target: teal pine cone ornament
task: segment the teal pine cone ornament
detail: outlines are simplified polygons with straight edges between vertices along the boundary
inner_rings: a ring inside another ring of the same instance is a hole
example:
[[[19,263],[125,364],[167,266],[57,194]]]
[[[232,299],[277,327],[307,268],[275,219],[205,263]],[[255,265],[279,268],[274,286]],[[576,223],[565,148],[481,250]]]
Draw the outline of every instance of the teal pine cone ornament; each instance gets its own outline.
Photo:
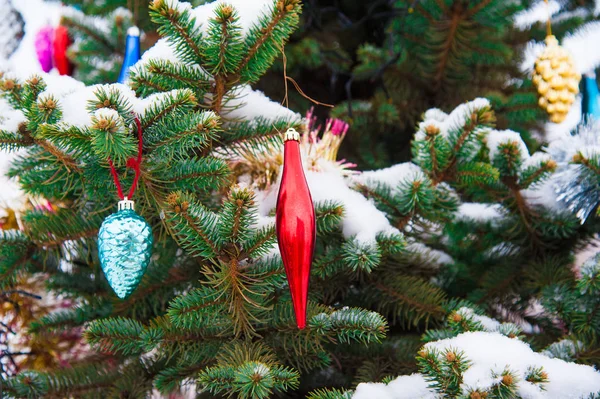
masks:
[[[98,247],[101,266],[109,284],[119,298],[123,299],[129,296],[139,284],[145,272],[151,257],[153,238],[151,228],[142,216],[137,214],[133,208],[134,203],[126,198],[122,201],[119,201],[118,212],[111,215],[104,220],[100,228],[98,236]]]

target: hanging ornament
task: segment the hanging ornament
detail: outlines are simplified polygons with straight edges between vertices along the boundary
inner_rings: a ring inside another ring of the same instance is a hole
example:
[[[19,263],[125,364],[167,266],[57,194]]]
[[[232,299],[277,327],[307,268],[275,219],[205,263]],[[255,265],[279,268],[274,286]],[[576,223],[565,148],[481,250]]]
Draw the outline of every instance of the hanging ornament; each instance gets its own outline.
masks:
[[[552,34],[546,37],[546,47],[538,58],[536,59],[533,77],[533,82],[536,87],[539,94],[539,105],[549,114],[551,122],[560,123],[565,120],[570,108],[574,101],[579,91],[579,83],[581,76],[576,70],[572,57],[566,50],[559,46],[557,39]]]
[[[128,29],[127,34],[125,52],[124,59],[121,71],[117,82],[125,84],[127,82],[130,68],[140,59],[140,31],[138,27],[133,26]]]
[[[591,73],[584,74],[583,81],[583,89],[582,93],[583,97],[582,102],[582,115],[584,119],[589,118],[593,119],[595,121],[600,121],[600,95],[595,73],[591,71]]]
[[[69,37],[67,28],[61,25],[54,30],[53,52],[54,64],[58,71],[60,75],[71,75],[71,64],[67,56],[67,50],[71,42]]]
[[[581,79],[581,75],[576,70],[573,59],[567,50],[560,46],[556,37],[552,35],[550,13],[548,12],[547,26],[546,47],[536,60],[532,80],[539,94],[538,104],[549,114],[551,122],[558,123],[563,122],[566,118],[570,108],[579,92],[579,83]],[[549,0],[545,0],[547,7]]]
[[[52,69],[53,65],[53,56],[52,51],[54,32],[54,28],[48,25],[40,29],[36,35],[35,40],[35,47],[38,60],[41,66],[43,71],[47,73]]]
[[[118,297],[122,299],[130,295],[140,283],[150,260],[153,239],[151,229],[143,217],[137,214],[134,209],[134,203],[126,197],[118,203],[118,212],[107,217],[102,224],[98,236],[98,245],[100,262],[108,282]]]
[[[141,125],[138,118],[135,118],[138,130],[138,156],[129,160],[127,164],[135,170],[135,177],[128,196],[124,197],[117,173],[111,160],[109,158],[109,165],[119,195],[118,212],[106,218],[101,225],[98,236],[98,247],[101,266],[109,284],[119,298],[123,299],[130,295],[138,286],[150,261],[153,239],[151,228],[143,218],[134,211],[134,201],[129,200],[133,195],[139,179],[142,156],[142,134]]]
[[[309,188],[304,174],[300,151],[300,134],[291,127],[284,135],[284,156],[283,173],[276,208],[276,229],[279,247],[289,285],[298,328],[304,329],[306,325],[306,318],[310,270],[314,251],[316,232],[315,212]]]

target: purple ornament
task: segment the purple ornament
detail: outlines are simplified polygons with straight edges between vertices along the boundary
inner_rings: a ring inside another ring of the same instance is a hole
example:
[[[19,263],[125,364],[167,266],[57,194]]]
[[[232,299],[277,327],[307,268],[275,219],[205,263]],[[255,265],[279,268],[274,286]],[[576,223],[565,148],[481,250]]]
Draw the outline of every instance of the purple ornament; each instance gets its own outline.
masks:
[[[48,25],[40,29],[36,35],[35,40],[35,45],[37,56],[43,71],[48,73],[53,67],[53,56],[52,52],[53,44],[54,28]]]

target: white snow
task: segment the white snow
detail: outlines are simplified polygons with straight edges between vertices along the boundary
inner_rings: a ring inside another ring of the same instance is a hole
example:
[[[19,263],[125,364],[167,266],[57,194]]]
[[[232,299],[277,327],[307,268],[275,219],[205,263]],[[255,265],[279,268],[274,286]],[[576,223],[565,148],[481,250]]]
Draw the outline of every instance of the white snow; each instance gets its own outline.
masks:
[[[458,220],[470,220],[483,223],[497,220],[503,218],[506,214],[505,209],[499,204],[471,203],[462,203],[459,207],[455,215]]]
[[[13,160],[21,151],[14,153],[0,152],[0,212],[0,216],[5,216],[2,212],[2,208],[9,208],[15,210],[20,210],[25,205],[26,199],[17,182],[16,179],[7,179],[6,174]],[[12,132],[16,131],[18,125],[26,120],[22,112],[18,110],[14,110],[6,100],[0,98],[0,130]]]
[[[410,162],[397,164],[387,168],[377,170],[367,171],[361,173],[350,177],[350,180],[355,183],[366,185],[368,187],[373,187],[373,183],[383,184],[392,188],[393,192],[397,191],[397,187],[400,182],[407,180],[414,180],[420,178],[424,178],[425,176],[420,167]]]
[[[488,388],[493,381],[492,373],[499,375],[507,368],[518,375],[517,390],[518,394],[525,399],[550,398],[580,398],[600,390],[600,374],[593,367],[565,362],[558,359],[552,359],[539,353],[533,352],[529,345],[517,339],[512,339],[497,333],[481,332],[468,332],[453,338],[432,342],[425,345],[425,349],[436,349],[441,352],[445,349],[454,348],[464,352],[465,357],[472,362],[471,367],[465,372],[464,377],[463,388],[474,387]],[[542,366],[548,375],[549,382],[544,385],[545,391],[540,390],[525,380],[526,370],[532,366]]]
[[[8,102],[4,99],[0,98],[0,129],[5,131],[14,132],[17,130],[19,124],[26,121],[26,118],[22,111],[13,109]]]
[[[239,19],[238,23],[241,27],[241,31],[243,35],[247,34],[251,28],[258,20],[262,15],[269,15],[273,8],[274,2],[273,0],[254,0],[250,1],[246,0],[217,0],[217,1],[207,4],[199,6],[192,10],[191,14],[196,17],[197,26],[200,22],[202,24],[200,28],[204,31],[208,24],[203,22],[208,21],[209,18],[214,18],[215,15],[214,10],[221,4],[225,4],[233,6],[237,12]]]
[[[173,49],[168,42],[166,38],[161,38],[149,49],[143,53],[140,59],[132,68],[141,68],[145,66],[150,60],[160,59],[177,63],[181,62],[174,52]]]
[[[229,99],[226,101],[225,110],[222,115],[224,119],[237,120],[252,120],[256,118],[262,118],[263,120],[274,121],[278,119],[284,118],[290,121],[299,121],[303,118],[299,114],[270,99],[262,92],[257,90],[253,90],[249,85],[243,85],[228,94]]]
[[[444,122],[446,126],[450,129],[456,129],[464,126],[468,118],[470,118],[471,114],[476,111],[490,106],[489,100],[485,98],[477,98],[473,100],[462,104],[457,107],[449,114],[447,119]]]
[[[77,9],[73,7],[64,7],[64,9],[61,9],[61,15],[76,20],[85,20],[86,24],[92,29],[96,30],[106,35],[110,35],[110,29],[108,21],[106,18],[98,17],[84,14],[82,11]]]
[[[26,202],[25,194],[21,190],[19,185],[16,179],[10,179],[5,176],[12,162],[18,153],[9,154],[9,153],[4,152],[0,154],[0,187],[2,188],[0,191],[0,216],[5,216],[4,212],[4,208],[9,208],[15,210],[22,210]]]
[[[94,116],[99,119],[114,120],[118,120],[120,117],[117,111],[111,108],[100,108],[94,112]]]
[[[561,8],[561,4],[555,0],[550,0],[547,5],[544,0],[540,0],[532,5],[529,9],[522,11],[515,15],[514,22],[515,26],[521,29],[526,29],[539,22],[544,22],[551,16],[559,12]]]
[[[492,130],[486,137],[486,142],[490,152],[490,160],[494,160],[498,154],[498,148],[501,144],[505,144],[509,142],[516,142],[516,143],[520,150],[521,158],[524,160],[528,158],[529,154],[528,150],[519,133],[510,130],[506,130],[502,131]]]
[[[464,317],[472,320],[479,323],[487,332],[497,332],[501,325],[501,323],[489,317],[475,314],[472,309],[466,307],[462,307],[456,312]]]
[[[270,368],[266,365],[263,363],[258,363],[254,368],[254,373],[264,377],[268,375],[270,371]]]
[[[333,172],[312,172],[308,171],[306,175],[313,201],[337,200],[344,205],[344,212],[342,229],[343,235],[347,238],[353,237],[358,243],[374,244],[376,239],[377,234],[382,233],[400,234],[398,230],[392,227],[384,214],[376,208],[374,204],[359,193],[349,188],[344,179],[340,174]]]
[[[452,338],[428,343],[423,347],[427,350],[435,350],[439,353],[449,349],[462,352],[471,365],[463,375],[462,391],[466,394],[469,389],[486,390],[500,381],[502,372],[508,369],[517,376],[517,394],[524,399],[577,399],[585,397],[600,390],[600,374],[591,366],[570,363],[532,351],[528,344],[515,338],[510,338],[494,332],[467,332]],[[428,388],[428,384],[421,374],[414,374],[407,376],[401,376],[386,385],[382,383],[361,383],[357,387],[352,399],[436,399],[441,397]],[[547,373],[549,381],[542,385],[544,389],[525,380],[529,367],[541,367]],[[487,326],[491,329],[499,327],[494,324]]]
[[[446,136],[450,131],[461,128],[466,122],[473,112],[490,106],[489,100],[482,98],[477,98],[473,100],[462,104],[455,108],[450,114],[446,114],[440,110],[435,108],[427,111],[424,115],[423,121],[419,123],[417,132],[415,136],[415,140],[422,140],[425,136],[425,129],[430,126],[435,126],[440,130],[440,134]]]
[[[532,155],[527,159],[523,162],[523,166],[522,169],[524,169],[530,167],[534,167],[539,168],[543,162],[546,162],[551,160],[551,156],[549,154],[542,152],[538,151]]]
[[[521,191],[521,193],[529,204],[543,207],[549,210],[552,210],[557,212],[564,211],[564,205],[557,201],[557,195],[553,186],[554,183],[552,179],[549,179],[536,186],[533,188]]]
[[[428,382],[419,374],[411,374],[413,375],[399,376],[388,384],[378,383],[362,383],[358,385],[352,399],[434,399],[438,397],[434,392],[428,388]]]
[[[34,73],[42,73],[41,66],[37,60],[34,43],[36,34],[43,26],[50,25],[54,26],[58,25],[61,13],[64,9],[59,2],[49,2],[41,0],[20,0],[12,2],[15,9],[21,13],[25,22],[24,30],[25,34],[17,50],[10,57],[6,66],[16,72],[20,78],[25,78]]]
[[[423,120],[432,120],[441,122],[445,121],[448,116],[448,114],[437,108],[433,108],[429,109],[424,113]]]
[[[562,42],[562,46],[570,52],[574,59],[577,70],[582,74],[595,69],[600,65],[600,54],[596,51],[590,51],[590,49],[595,47],[600,40],[600,22],[598,21],[587,23],[570,34],[565,37]]]
[[[140,35],[140,29],[136,26],[130,26],[127,31],[127,35],[130,36],[139,37]]]
[[[423,255],[428,259],[440,265],[452,264],[454,261],[450,255],[442,251],[433,249],[420,242],[413,242],[408,243],[406,247],[406,251]]]

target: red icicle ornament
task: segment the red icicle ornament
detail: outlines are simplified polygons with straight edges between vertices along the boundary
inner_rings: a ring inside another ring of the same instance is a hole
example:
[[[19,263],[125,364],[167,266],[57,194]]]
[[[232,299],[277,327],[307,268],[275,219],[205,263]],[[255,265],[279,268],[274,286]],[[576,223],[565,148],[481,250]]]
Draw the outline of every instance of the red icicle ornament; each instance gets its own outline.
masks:
[[[60,75],[71,75],[71,65],[70,61],[67,56],[67,49],[71,43],[71,41],[69,37],[67,27],[60,25],[55,29],[54,34],[53,50],[54,58],[54,65],[58,71]]]
[[[306,318],[310,270],[314,252],[316,233],[316,223],[314,207],[308,185],[304,174],[300,152],[299,133],[291,127],[284,135],[284,159],[283,174],[279,191],[276,210],[276,228],[278,243],[290,290],[298,329],[304,329],[306,325]]]

